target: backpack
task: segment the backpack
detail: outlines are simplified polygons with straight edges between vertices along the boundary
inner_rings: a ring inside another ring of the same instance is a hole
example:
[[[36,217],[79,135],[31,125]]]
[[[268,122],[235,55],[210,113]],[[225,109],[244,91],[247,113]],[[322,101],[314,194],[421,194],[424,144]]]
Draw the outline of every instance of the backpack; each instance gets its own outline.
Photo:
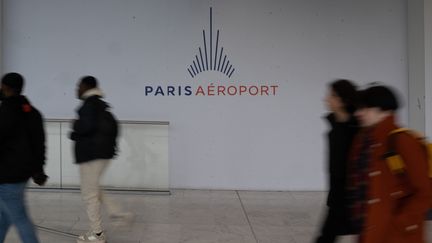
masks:
[[[393,174],[399,174],[404,173],[405,165],[403,160],[400,155],[396,153],[395,146],[395,135],[406,132],[416,138],[423,146],[427,155],[427,159],[429,167],[428,171],[428,175],[432,180],[432,143],[427,140],[421,133],[411,130],[407,128],[398,128],[388,133],[389,143],[389,148],[388,152],[384,156],[384,157],[390,170]]]
[[[115,116],[109,110],[109,106],[103,106],[99,112],[98,117],[98,128],[97,133],[103,137],[105,142],[104,143],[105,145],[110,147],[112,154],[114,157],[118,155],[118,148],[117,139],[119,135],[119,123]]]
[[[428,177],[432,180],[432,143],[427,140],[421,133],[411,130],[407,128],[397,128],[388,134],[390,146],[389,150],[384,156],[387,162],[388,167],[390,168],[391,172],[397,176],[403,175],[405,169],[405,165],[402,158],[397,154],[394,148],[395,144],[394,135],[404,132],[411,134],[413,137],[417,138],[420,143],[424,146],[427,155],[428,171]],[[432,220],[432,208],[426,213],[426,220]]]
[[[98,130],[97,132],[102,135],[110,138],[116,141],[118,136],[119,136],[119,123],[117,119],[114,115],[110,110],[110,106],[104,101],[100,99],[98,104],[99,108],[98,119],[98,127],[97,125]]]
[[[107,135],[114,138],[117,138],[119,134],[119,127],[118,122],[114,115],[106,108],[101,111],[100,110],[99,119],[99,123],[98,130],[100,134]]]

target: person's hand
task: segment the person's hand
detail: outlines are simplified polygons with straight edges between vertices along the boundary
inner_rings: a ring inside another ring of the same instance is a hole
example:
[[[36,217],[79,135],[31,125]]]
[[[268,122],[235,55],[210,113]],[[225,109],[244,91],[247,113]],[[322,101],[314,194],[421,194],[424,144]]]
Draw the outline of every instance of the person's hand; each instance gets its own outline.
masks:
[[[40,185],[38,186],[43,186],[47,182],[48,176],[42,171],[43,172],[38,172],[33,175],[32,178],[35,184]]]
[[[77,140],[77,137],[75,132],[70,132],[69,135],[69,139],[73,140],[73,141]]]

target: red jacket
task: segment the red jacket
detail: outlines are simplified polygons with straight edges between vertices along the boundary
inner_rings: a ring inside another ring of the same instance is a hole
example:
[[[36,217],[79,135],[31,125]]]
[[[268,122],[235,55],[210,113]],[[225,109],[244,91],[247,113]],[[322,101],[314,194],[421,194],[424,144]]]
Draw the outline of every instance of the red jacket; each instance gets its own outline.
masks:
[[[395,176],[389,168],[383,155],[389,150],[388,140],[388,136],[391,131],[397,128],[394,121],[394,116],[390,116],[375,126],[372,132],[372,141],[370,157],[368,167],[369,178],[366,202],[366,217],[363,230],[360,235],[359,240],[360,243],[426,243],[425,236],[424,221],[426,213],[432,204],[432,185],[428,173],[428,165],[426,153],[424,146],[413,136],[407,133],[401,133],[396,135],[395,144],[395,150],[403,159],[406,169],[402,177]],[[360,149],[363,130],[358,135],[353,144],[350,163],[354,163]]]

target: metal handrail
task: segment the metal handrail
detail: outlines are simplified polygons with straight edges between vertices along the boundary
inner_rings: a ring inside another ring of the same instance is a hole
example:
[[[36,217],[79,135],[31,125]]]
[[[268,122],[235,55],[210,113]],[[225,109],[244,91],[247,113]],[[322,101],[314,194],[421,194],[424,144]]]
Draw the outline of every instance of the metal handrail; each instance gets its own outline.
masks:
[[[171,122],[167,121],[144,121],[124,120],[120,120],[118,121],[122,124],[134,124],[153,125],[165,125],[169,126]],[[53,118],[49,118],[44,120],[47,122],[70,122],[74,120],[72,119],[61,119]]]

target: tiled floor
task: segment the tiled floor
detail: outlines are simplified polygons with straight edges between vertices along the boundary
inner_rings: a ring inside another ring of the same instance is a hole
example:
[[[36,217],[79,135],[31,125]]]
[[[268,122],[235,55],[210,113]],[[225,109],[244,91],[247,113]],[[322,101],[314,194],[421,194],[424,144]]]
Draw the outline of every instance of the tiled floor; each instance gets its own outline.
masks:
[[[322,205],[325,195],[321,192],[273,192],[231,191],[185,190],[174,190],[171,195],[152,195],[108,194],[136,215],[135,220],[128,226],[116,226],[105,217],[107,237],[109,243],[181,243],[302,243],[311,243],[320,220]],[[88,223],[79,194],[72,192],[52,192],[30,191],[28,195],[28,202],[31,214],[35,223],[40,227],[38,233],[42,243],[52,243],[75,242],[74,238],[67,235],[70,234],[76,235],[88,229]],[[6,238],[6,243],[14,243],[19,241],[14,228]],[[353,242],[351,237],[344,237],[339,243]],[[65,235],[56,234],[48,229],[66,233]]]

